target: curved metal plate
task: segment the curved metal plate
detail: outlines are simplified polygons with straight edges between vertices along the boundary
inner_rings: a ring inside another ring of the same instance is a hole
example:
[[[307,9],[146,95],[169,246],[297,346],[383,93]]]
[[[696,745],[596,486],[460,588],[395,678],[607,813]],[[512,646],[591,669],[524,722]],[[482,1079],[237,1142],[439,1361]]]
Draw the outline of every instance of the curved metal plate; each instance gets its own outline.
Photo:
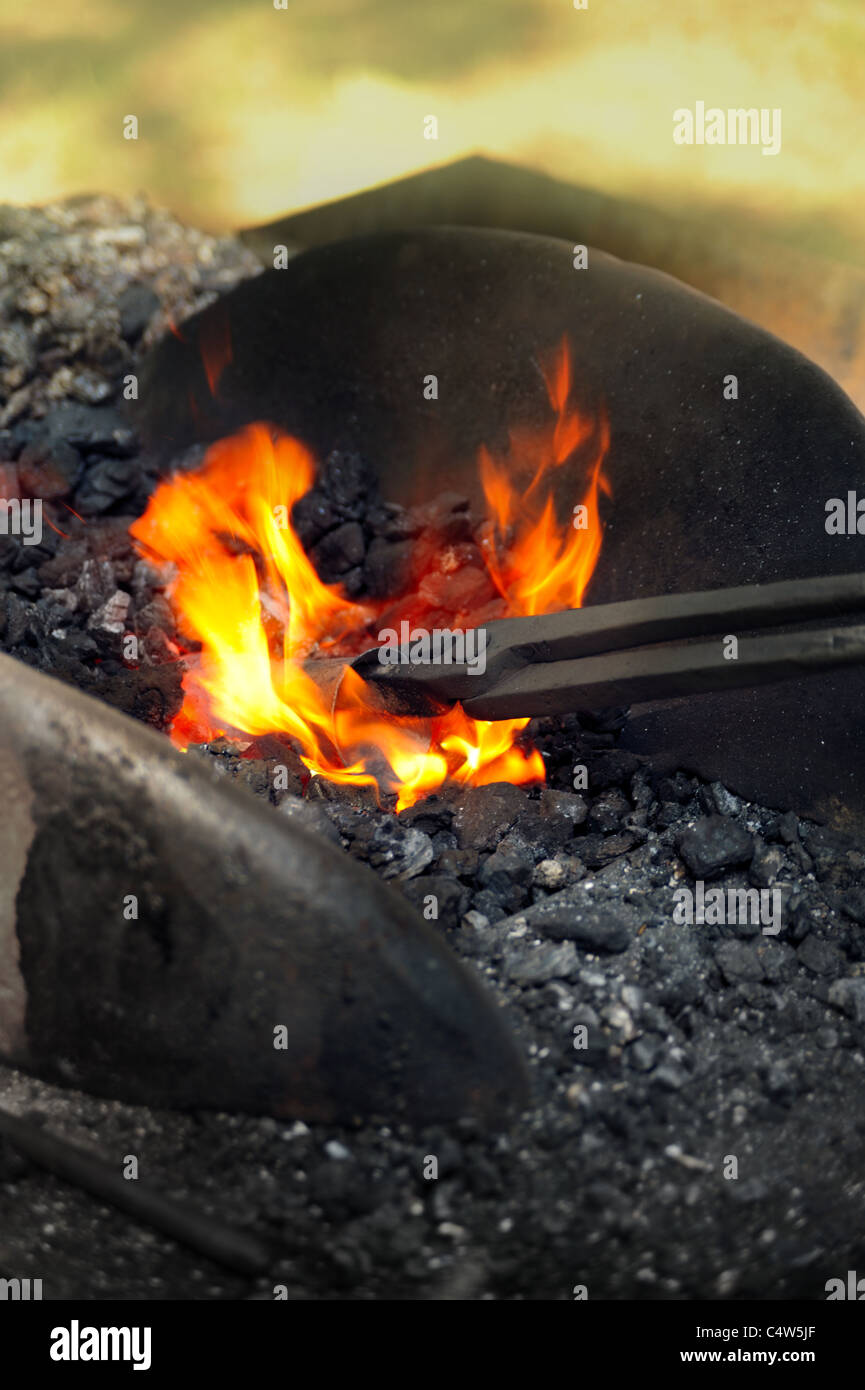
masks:
[[[19,768],[20,794],[3,805],[4,818],[21,827],[14,931],[26,992],[25,1039],[6,1051],[46,1077],[101,1094],[149,1104],[225,1108],[328,1120],[377,1115],[427,1121],[472,1113],[493,1121],[526,1095],[525,1070],[499,1009],[438,935],[399,894],[362,866],[240,789],[226,784],[197,759],[177,753],[167,740],[115,711],[7,657],[0,655],[0,764]],[[3,939],[0,980],[13,957],[10,942]]]
[[[601,557],[587,596],[592,603],[865,569],[865,535],[829,536],[825,529],[827,500],[857,488],[865,497],[865,420],[828,376],[793,349],[669,276],[590,250],[587,270],[574,270],[572,245],[548,238],[480,230],[435,228],[367,237],[317,248],[243,285],[182,326],[184,343],[169,337],[151,356],[141,391],[142,424],[148,443],[168,460],[180,445],[220,436],[252,419],[267,418],[302,437],[321,457],[334,447],[358,448],[376,466],[386,497],[409,502],[450,488],[478,498],[475,457],[479,444],[504,445],[508,423],[548,419],[545,387],[532,359],[568,335],[575,354],[575,400],[590,409],[605,401],[613,431],[607,469],[613,492]],[[769,688],[708,694],[633,718],[625,737],[638,751],[665,755],[765,802],[865,826],[865,672],[849,670]],[[211,401],[200,359],[200,339],[228,320],[234,354],[220,381],[219,400]],[[582,492],[578,467],[563,468],[559,500],[565,518]],[[427,373],[438,375],[439,400],[424,401],[422,383]],[[738,400],[723,398],[728,375],[738,379]]]

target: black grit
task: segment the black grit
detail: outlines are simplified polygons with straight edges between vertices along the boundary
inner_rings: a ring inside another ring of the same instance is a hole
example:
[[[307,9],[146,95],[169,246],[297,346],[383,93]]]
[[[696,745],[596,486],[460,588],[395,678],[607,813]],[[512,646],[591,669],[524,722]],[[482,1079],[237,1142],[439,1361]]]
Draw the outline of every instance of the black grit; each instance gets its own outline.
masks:
[[[43,1278],[46,1299],[271,1299],[277,1284],[293,1299],[569,1299],[579,1283],[596,1299],[823,1299],[825,1280],[865,1265],[862,1170],[865,1108],[865,847],[844,834],[741,799],[722,785],[660,770],[617,745],[628,712],[612,709],[533,723],[530,732],[546,763],[547,786],[447,789],[398,815],[368,793],[311,780],[282,739],[210,744],[191,750],[395,883],[420,910],[435,895],[440,930],[504,1004],[532,1071],[535,1104],[501,1134],[482,1133],[472,1122],[414,1130],[385,1123],[335,1128],[224,1114],[155,1112],[62,1090],[0,1068],[0,1102],[113,1159],[133,1152],[151,1184],[273,1242],[273,1270],[258,1280],[234,1277],[45,1175],[0,1142],[0,1273]],[[238,241],[206,237],[137,202],[89,199],[31,212],[0,207],[0,495],[43,496],[50,523],[38,547],[0,536],[0,649],[165,730],[182,699],[174,619],[156,573],[133,553],[126,530],[157,481],[122,411],[122,383],[149,342],[258,267]],[[344,451],[325,459],[316,488],[295,508],[294,523],[321,576],[357,595],[409,594],[421,563],[425,601],[476,612],[496,603],[480,562],[478,520],[455,494],[409,510],[378,497],[363,459]],[[777,936],[753,926],[677,925],[676,890],[703,880],[717,888],[778,890],[783,915]],[[123,660],[122,636],[137,633],[143,654],[136,667]],[[275,766],[289,766],[289,789],[274,791]],[[438,1157],[439,1178],[424,1179],[424,1156]]]

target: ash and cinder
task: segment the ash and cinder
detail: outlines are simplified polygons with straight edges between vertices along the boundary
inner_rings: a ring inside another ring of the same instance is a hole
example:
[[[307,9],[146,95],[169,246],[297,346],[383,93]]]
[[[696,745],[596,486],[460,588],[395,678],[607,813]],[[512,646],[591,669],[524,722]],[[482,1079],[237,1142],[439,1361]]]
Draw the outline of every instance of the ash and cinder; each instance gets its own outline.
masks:
[[[421,911],[436,901],[438,928],[502,1000],[532,1071],[535,1104],[505,1132],[490,1135],[468,1120],[449,1126],[311,1126],[225,1114],[158,1112],[63,1091],[8,1069],[0,1071],[0,1101],[112,1159],[134,1152],[149,1182],[274,1241],[273,1272],[259,1281],[236,1278],[50,1178],[0,1143],[1,1274],[43,1279],[45,1298],[266,1298],[284,1284],[290,1298],[570,1299],[577,1284],[595,1298],[824,1298],[825,1281],[861,1264],[861,1156],[865,1116],[865,859],[861,845],[840,833],[739,799],[721,785],[657,767],[617,746],[625,711],[594,711],[529,726],[548,770],[545,787],[447,788],[396,816],[370,792],[310,779],[284,739],[223,741],[190,750],[394,882]],[[0,218],[4,294],[16,294],[4,353],[2,460],[24,494],[51,471],[50,519],[38,547],[0,537],[0,645],[10,653],[165,730],[181,702],[177,631],[157,574],[133,552],[126,532],[156,480],[118,408],[118,382],[150,328],[139,324],[104,375],[110,389],[97,403],[71,388],[84,348],[41,319],[63,314],[63,285],[43,287],[21,251],[22,213],[13,238]],[[419,514],[383,504],[369,489],[360,459],[334,455],[294,519],[322,578],[377,597],[409,586],[418,544],[448,557],[440,584],[480,601],[474,521],[458,497],[439,498]],[[144,210],[100,203],[95,214],[64,208],[50,237],[34,213],[24,237],[37,270],[52,238],[78,236],[102,267],[81,293],[95,315],[106,286],[126,277],[155,314],[195,304],[201,288],[176,254],[170,293],[147,263],[116,265],[132,253],[94,230],[144,226],[143,248],[153,245]],[[680,925],[674,919],[677,889],[710,886],[778,890],[782,930],[766,936],[759,923]],[[210,248],[226,275],[252,273],[238,247]],[[133,631],[141,641],[138,665],[123,661],[122,635]],[[438,1179],[424,1179],[425,1156],[438,1157]],[[276,766],[288,768],[288,787],[274,790]],[[576,767],[586,768],[587,787],[573,790]],[[175,246],[199,243],[179,228]],[[51,378],[39,352],[54,353]],[[29,285],[47,300],[22,299]]]

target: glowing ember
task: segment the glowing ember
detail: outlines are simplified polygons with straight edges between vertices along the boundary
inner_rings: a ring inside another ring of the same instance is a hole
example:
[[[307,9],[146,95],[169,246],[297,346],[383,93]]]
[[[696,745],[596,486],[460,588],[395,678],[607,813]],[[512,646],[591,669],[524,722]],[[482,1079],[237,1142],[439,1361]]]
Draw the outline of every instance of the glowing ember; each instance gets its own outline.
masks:
[[[397,793],[400,810],[449,781],[473,785],[544,780],[541,756],[514,743],[529,720],[473,721],[459,706],[430,721],[395,717],[376,708],[361,677],[347,667],[335,703],[303,665],[316,655],[351,657],[376,643],[377,621],[386,608],[393,619],[392,600],[355,604],[338,586],[322,584],[291,525],[292,506],[315,484],[315,461],[299,442],[258,423],[212,447],[198,471],[178,475],[161,485],[131,531],[143,555],[169,569],[169,591],[182,630],[202,644],[200,657],[188,659],[182,707],[171,736],[181,746],[227,734],[290,734],[309,772],[339,782],[376,785]],[[591,421],[568,406],[572,371],[565,341],[545,381],[554,417],[546,430],[513,432],[505,459],[482,449],[478,465],[489,512],[482,544],[485,563],[500,597],[495,616],[527,615],[579,606],[601,549],[598,490],[608,490],[601,469],[608,445],[607,420]],[[554,470],[580,448],[592,448],[586,491],[565,530],[557,521],[550,485]],[[454,624],[467,628],[492,616],[488,610],[450,615]],[[423,627],[425,612],[403,607],[399,616]],[[215,378],[231,351],[223,345],[213,371]],[[424,605],[422,581],[414,603]]]

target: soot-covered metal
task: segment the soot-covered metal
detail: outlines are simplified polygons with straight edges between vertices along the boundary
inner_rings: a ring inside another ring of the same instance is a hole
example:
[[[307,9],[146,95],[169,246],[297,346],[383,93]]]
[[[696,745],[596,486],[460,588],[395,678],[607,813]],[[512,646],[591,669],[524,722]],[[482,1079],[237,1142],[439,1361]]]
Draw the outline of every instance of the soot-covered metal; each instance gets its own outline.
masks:
[[[539,420],[548,406],[537,357],[566,335],[574,352],[576,400],[590,410],[605,405],[611,425],[604,541],[586,602],[599,603],[707,588],[851,572],[865,565],[865,536],[828,533],[826,502],[856,489],[865,474],[865,420],[828,376],[793,349],[668,276],[590,250],[586,269],[575,269],[573,247],[544,237],[442,228],[369,237],[312,250],[240,286],[161,344],[146,367],[140,419],[149,445],[166,460],[192,441],[216,438],[251,420],[265,418],[302,438],[323,456],[334,446],[358,449],[374,466],[385,498],[411,503],[449,487],[478,500],[477,449],[504,444],[509,422]],[[862,824],[865,816],[865,672],[845,669],[755,690],[731,690],[633,710],[623,739],[630,747],[727,783],[741,793],[838,823]],[[202,344],[230,339],[231,355],[212,397],[202,362]],[[566,517],[582,480],[566,465],[559,480],[558,502]],[[424,399],[423,377],[437,376],[438,399]]]

